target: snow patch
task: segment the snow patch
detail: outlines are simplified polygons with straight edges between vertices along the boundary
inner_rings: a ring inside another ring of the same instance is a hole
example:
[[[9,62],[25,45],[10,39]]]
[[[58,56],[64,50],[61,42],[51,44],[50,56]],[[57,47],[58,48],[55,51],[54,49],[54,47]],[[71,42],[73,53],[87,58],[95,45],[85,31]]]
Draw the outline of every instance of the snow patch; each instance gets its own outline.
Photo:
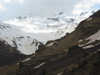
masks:
[[[77,42],[82,42],[84,40],[81,39]]]
[[[95,47],[92,45],[89,45],[84,47],[82,48],[84,49]]]
[[[38,68],[45,64],[45,62],[44,62],[39,65],[33,68]]]
[[[82,48],[84,49],[91,48],[96,46],[100,44],[99,42],[98,44],[94,45],[89,45]]]
[[[53,41],[52,43],[45,45],[47,46],[51,46],[55,43]]]
[[[24,60],[21,62],[25,62],[31,60],[31,58],[28,58]]]
[[[96,50],[99,51],[100,51],[100,49]]]
[[[94,42],[96,40],[100,40],[100,29],[99,31],[88,38],[85,40],[89,40],[90,38],[90,40],[87,44]]]
[[[92,20],[92,17],[91,17],[87,19],[87,21]]]
[[[58,75],[63,75],[62,71],[61,73],[56,74]]]

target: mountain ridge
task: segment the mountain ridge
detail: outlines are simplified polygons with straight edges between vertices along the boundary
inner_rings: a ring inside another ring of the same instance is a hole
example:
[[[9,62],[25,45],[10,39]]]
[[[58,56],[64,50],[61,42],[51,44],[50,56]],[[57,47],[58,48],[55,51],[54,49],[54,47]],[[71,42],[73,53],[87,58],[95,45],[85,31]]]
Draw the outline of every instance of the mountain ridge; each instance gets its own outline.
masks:
[[[19,50],[22,54],[23,53],[27,55],[35,53],[35,52],[38,48],[39,45],[43,43],[44,44],[46,44],[47,41],[52,40],[59,39],[64,36],[67,34],[65,33],[70,33],[75,30],[75,29],[78,25],[80,21],[88,17],[81,17],[83,16],[79,17],[79,15],[77,18],[73,18],[67,17],[67,15],[63,13],[61,15],[57,15],[53,17],[55,18],[43,19],[42,19],[38,17],[37,16],[32,14],[27,17],[18,17],[12,20],[4,21],[4,23],[0,23],[1,28],[0,33],[1,31],[0,37],[1,35],[1,38],[7,42],[7,44],[11,45],[12,47],[16,47],[18,51]],[[92,14],[89,11],[88,16]],[[60,21],[56,21],[57,18]],[[86,13],[85,15],[87,15]],[[45,36],[46,35],[48,36]]]
[[[3,69],[5,73],[1,72],[1,74],[6,74],[10,73],[8,74],[12,75],[16,74],[21,75],[47,75],[55,75],[60,74],[65,75],[71,71],[72,71],[74,75],[75,70],[76,71],[79,72],[79,70],[77,70],[73,69],[78,67],[76,66],[80,66],[77,68],[84,70],[82,67],[86,64],[87,60],[88,57],[93,58],[91,55],[92,54],[99,52],[100,46],[100,40],[99,36],[100,32],[100,10],[99,10],[89,17],[81,21],[77,27],[73,31],[69,33],[65,33],[66,35],[67,36],[63,36],[60,40],[60,38],[55,40],[48,41],[44,46],[44,44],[40,45],[38,51],[37,49],[36,53],[30,56],[16,64],[14,64],[10,66],[6,69],[6,71],[4,66]],[[65,29],[62,27],[61,31],[64,30],[67,30],[65,26]],[[81,60],[86,59],[83,61]],[[62,33],[63,32],[59,33],[62,34]],[[88,68],[87,68],[88,70],[90,69]],[[90,73],[92,70],[89,72]],[[1,67],[0,69],[2,69]],[[85,73],[87,73],[86,71]],[[80,73],[81,75],[81,72]]]

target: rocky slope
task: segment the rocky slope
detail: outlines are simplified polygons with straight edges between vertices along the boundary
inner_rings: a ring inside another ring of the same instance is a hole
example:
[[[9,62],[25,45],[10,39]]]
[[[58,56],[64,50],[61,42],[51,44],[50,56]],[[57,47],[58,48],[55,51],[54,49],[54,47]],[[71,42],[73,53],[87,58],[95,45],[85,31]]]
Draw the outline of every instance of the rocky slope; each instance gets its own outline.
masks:
[[[99,51],[100,47],[100,36],[99,38],[100,31],[99,33],[100,27],[100,22],[99,24],[100,18],[100,11],[95,12],[93,15],[88,18],[87,18],[81,22],[79,24],[76,28],[75,26],[75,31],[74,31],[70,33],[64,33],[67,35],[60,39],[49,41],[44,46],[43,44],[39,46],[39,48],[36,52],[35,56],[33,55],[28,58],[25,60],[21,60],[19,64],[13,64],[13,65],[1,68],[0,69],[0,73],[3,75],[3,74],[8,75],[6,74],[13,75],[62,75],[66,74],[70,75],[71,73],[70,74],[71,69],[72,71],[75,69],[72,67],[77,67],[78,64],[81,68],[83,66],[84,62],[82,63],[79,61],[87,58],[88,57],[92,58],[91,53],[93,56],[93,53]],[[93,73],[94,75],[96,71],[94,69],[98,67],[93,66]],[[66,31],[66,27],[64,28],[62,27],[61,31],[65,29]],[[54,19],[49,19],[54,21],[56,20]],[[77,72],[79,72],[78,68],[76,71]],[[8,45],[6,42],[4,43]],[[91,61],[93,60],[95,59],[91,59]],[[76,62],[81,63],[79,64]],[[72,73],[72,74],[73,75],[75,73]],[[22,41],[19,39],[18,39],[18,40]],[[82,70],[84,70],[83,67]],[[69,24],[71,24],[70,22]],[[17,43],[19,43],[18,41]],[[3,69],[3,73],[2,71]],[[75,74],[77,75],[77,73]],[[86,74],[85,72],[84,74]],[[15,47],[16,49],[16,46]],[[83,64],[81,65],[80,64]],[[18,67],[15,67],[16,66]]]
[[[68,71],[66,70],[63,75],[92,75],[90,74],[95,75],[99,75],[100,71],[99,66],[100,68],[100,52],[96,52],[92,54],[91,54],[84,58],[78,61],[78,64],[77,63],[75,64],[74,65],[72,68],[73,69],[71,69]],[[76,67],[75,65],[77,65]]]
[[[76,30],[69,34],[66,34],[67,35],[60,39],[54,41],[52,42],[52,41],[50,42],[51,41],[47,42],[47,45],[44,46],[40,46],[40,48],[36,52],[37,55],[51,55],[51,54],[57,54],[57,53],[61,53],[61,52],[67,52],[69,47],[74,46],[74,45],[79,45],[80,47],[94,46],[96,45],[99,44],[99,40],[100,40],[99,35],[98,34],[100,34],[99,31],[100,30],[100,22],[99,21],[100,21],[100,17],[99,16],[100,15],[100,11],[99,11],[93,14],[93,15],[86,19],[81,22],[80,23],[76,29]],[[51,42],[53,43],[53,45],[50,45],[48,46],[48,44],[51,44]],[[94,45],[92,44],[95,43]],[[94,34],[94,35],[93,35]],[[97,41],[98,41],[98,42]],[[97,42],[97,43],[96,43]]]
[[[80,23],[76,29],[71,33],[65,34],[67,35],[61,38],[61,39],[49,41],[45,44],[47,45],[41,45],[40,44],[39,49],[36,53],[35,56],[33,55],[25,60],[21,61],[19,65],[13,65],[9,67],[9,66],[1,68],[0,67],[0,72],[1,74],[18,75],[79,75],[88,75],[93,74],[93,75],[97,74],[98,75],[99,69],[99,64],[100,44],[100,36],[99,38],[100,30],[99,32],[100,28],[100,11],[95,12],[93,15],[86,19],[81,22]],[[4,70],[3,72],[1,71]]]
[[[23,68],[15,72],[9,74],[11,74],[11,75],[15,74],[24,75],[57,75],[78,75],[76,74],[83,75],[88,75],[93,74],[93,75],[97,74],[98,75],[99,70],[98,67],[99,69],[100,47],[100,39],[98,33],[99,35],[100,25],[100,10],[93,14],[93,15],[81,22],[74,32],[71,33],[61,39],[53,41],[49,41],[45,46],[40,46],[39,50],[37,52],[36,56],[31,58],[29,61],[23,63],[24,65],[30,63],[31,65],[25,68]],[[34,64],[31,63],[35,62],[34,63]],[[51,48],[53,49],[48,49]],[[92,44],[92,48],[91,46]]]
[[[21,54],[20,53],[20,52],[15,49],[17,48],[14,48],[9,45],[4,42],[6,41],[0,41],[0,67],[7,65],[11,65],[18,62],[19,61],[20,61],[26,58],[28,56]]]

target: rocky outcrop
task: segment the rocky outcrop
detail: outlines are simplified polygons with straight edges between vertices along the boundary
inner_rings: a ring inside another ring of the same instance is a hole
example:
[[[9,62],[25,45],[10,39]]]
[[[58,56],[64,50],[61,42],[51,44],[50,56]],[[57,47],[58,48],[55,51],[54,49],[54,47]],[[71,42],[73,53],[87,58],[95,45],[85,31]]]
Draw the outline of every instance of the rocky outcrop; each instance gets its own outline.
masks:
[[[0,67],[2,67],[6,65],[11,65],[21,60],[26,58],[28,56],[21,54],[20,53],[20,52],[15,49],[17,48],[14,48],[9,45],[4,42],[6,41],[0,41]]]
[[[0,54],[9,54],[14,53],[18,53],[20,52],[15,49],[17,48],[14,48],[7,44],[6,43],[5,41],[0,41]]]

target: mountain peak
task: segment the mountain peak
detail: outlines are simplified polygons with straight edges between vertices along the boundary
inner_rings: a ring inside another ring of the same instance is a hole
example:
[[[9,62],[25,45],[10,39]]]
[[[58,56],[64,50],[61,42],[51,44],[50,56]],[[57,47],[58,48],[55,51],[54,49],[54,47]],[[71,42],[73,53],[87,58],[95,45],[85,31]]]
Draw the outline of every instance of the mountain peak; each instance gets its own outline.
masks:
[[[87,14],[89,12],[83,12],[79,15],[82,16],[83,16]]]
[[[86,12],[88,11],[84,12],[83,12],[79,15],[84,17],[85,16],[89,16],[93,14],[94,13],[96,12],[94,11]]]
[[[60,12],[59,15],[61,15],[65,12]]]

